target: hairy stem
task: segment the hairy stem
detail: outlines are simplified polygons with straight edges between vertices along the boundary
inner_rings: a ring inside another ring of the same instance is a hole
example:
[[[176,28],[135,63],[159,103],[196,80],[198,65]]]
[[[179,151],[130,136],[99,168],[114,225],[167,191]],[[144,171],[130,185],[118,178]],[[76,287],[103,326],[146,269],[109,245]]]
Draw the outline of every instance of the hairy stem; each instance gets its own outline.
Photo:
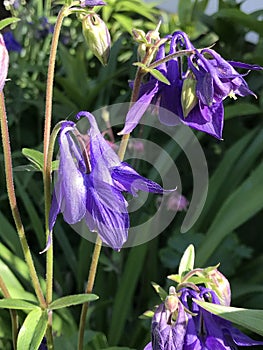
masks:
[[[9,135],[7,118],[5,108],[4,96],[2,92],[0,94],[0,112],[1,128],[3,148],[5,165],[5,169],[7,190],[9,200],[12,213],[22,248],[26,262],[28,266],[30,275],[34,289],[41,307],[44,308],[46,307],[46,302],[42,291],[37,273],[34,264],[30,250],[28,245],[20,215],[17,205],[16,196],[14,186],[12,167],[12,163],[10,141]]]
[[[91,265],[90,267],[88,279],[86,288],[85,293],[92,293],[93,288],[99,259],[102,243],[102,242],[99,236],[97,236],[97,238],[93,253]],[[79,326],[78,350],[83,350],[84,335],[86,319],[89,303],[83,303],[82,307]]]

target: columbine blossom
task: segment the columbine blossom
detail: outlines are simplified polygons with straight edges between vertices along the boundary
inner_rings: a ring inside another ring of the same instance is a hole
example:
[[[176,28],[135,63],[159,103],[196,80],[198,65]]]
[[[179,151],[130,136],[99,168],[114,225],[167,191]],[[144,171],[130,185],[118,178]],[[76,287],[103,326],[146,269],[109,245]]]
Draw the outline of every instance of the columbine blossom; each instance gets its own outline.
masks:
[[[201,287],[199,292],[186,288],[183,290],[180,299],[184,306],[190,309],[194,314],[188,314],[188,320],[186,334],[184,340],[184,345],[183,350],[212,350],[216,349],[225,350],[237,350],[239,346],[248,346],[263,345],[263,341],[256,341],[247,336],[237,329],[228,321],[205,310],[194,302],[194,298],[201,301],[209,301],[216,304],[220,304],[220,301],[214,291],[208,288]]]
[[[4,86],[8,71],[9,57],[7,49],[2,35],[0,33],[0,68],[1,66],[0,73],[0,92],[2,91]]]
[[[185,312],[183,307],[180,303],[178,306],[178,314],[176,320],[173,320],[173,313],[167,307],[163,302],[156,310],[152,322],[152,342],[148,343],[144,350],[182,350],[183,348],[185,332],[186,332],[186,323],[187,321]]]
[[[7,50],[10,51],[14,51],[20,53],[22,49],[22,47],[20,43],[16,40],[12,32],[10,31],[8,31],[3,33],[3,36]]]
[[[212,49],[197,50],[190,41],[185,33],[178,31],[169,37],[170,41],[170,47],[169,54],[173,54],[182,49],[191,50],[194,52],[186,58],[186,68],[185,70],[181,58],[174,58],[165,63],[160,64],[156,69],[160,71],[169,81],[170,85],[164,83],[151,76],[148,82],[142,83],[138,100],[127,113],[125,126],[120,134],[130,133],[136,127],[146,110],[151,104],[162,107],[159,111],[159,118],[161,123],[172,126],[182,123],[196,129],[207,133],[217,138],[222,139],[223,121],[224,117],[223,100],[227,97],[245,96],[250,94],[254,95],[245,81],[242,74],[238,73],[235,68],[239,68],[249,70],[262,70],[260,66],[231,61],[227,61]],[[156,61],[166,57],[165,44],[160,46],[156,57]],[[167,110],[173,113],[166,113],[165,110]]]
[[[143,350],[237,350],[239,346],[248,346],[263,345],[263,342],[254,340],[247,336],[237,329],[228,321],[205,310],[196,303],[195,300],[206,301],[216,304],[221,304],[218,296],[212,289],[201,286],[195,289],[187,288],[181,289],[178,293],[178,301],[173,309],[167,305],[167,300],[159,306],[156,310],[152,320],[152,340]],[[167,298],[171,298],[170,294]]]
[[[128,192],[135,196],[138,190],[156,193],[163,193],[163,189],[156,183],[141,176],[126,163],[120,161],[117,155],[103,137],[99,130],[93,115],[87,112],[79,112],[77,118],[83,116],[89,119],[90,127],[87,135],[81,135],[73,122],[64,122],[60,134],[59,142],[60,148],[60,159],[58,173],[53,195],[49,221],[50,230],[52,230],[59,212],[63,213],[64,220],[70,224],[74,224],[84,219],[89,229],[97,232],[104,243],[114,249],[119,250],[127,239],[129,224],[129,217],[127,209],[127,203],[122,194],[123,191]]]

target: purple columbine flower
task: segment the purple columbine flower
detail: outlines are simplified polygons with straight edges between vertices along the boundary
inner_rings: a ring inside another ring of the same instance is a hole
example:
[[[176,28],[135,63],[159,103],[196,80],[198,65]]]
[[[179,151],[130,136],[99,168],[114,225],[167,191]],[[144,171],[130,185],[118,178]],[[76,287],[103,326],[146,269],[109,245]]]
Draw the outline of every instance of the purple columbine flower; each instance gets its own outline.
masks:
[[[225,60],[217,53],[211,49],[196,50],[184,32],[178,31],[173,34],[170,38],[170,47],[169,54],[175,53],[182,49],[191,50],[194,52],[187,57],[185,70],[181,58],[174,58],[165,63],[160,64],[156,69],[160,71],[169,81],[170,85],[164,83],[151,76],[148,82],[141,84],[139,99],[131,108],[126,117],[125,127],[120,134],[130,133],[137,125],[150,104],[162,107],[159,111],[159,118],[161,123],[171,126],[182,123],[200,131],[205,132],[219,139],[222,139],[222,134],[224,114],[223,101],[227,96],[233,97],[238,96],[255,95],[249,88],[242,75],[234,69],[239,68],[249,70],[262,70],[260,66]],[[159,49],[156,57],[156,61],[165,57],[165,43]],[[166,113],[166,110],[173,113]]]
[[[174,287],[170,287],[169,295],[163,303],[157,307],[152,320],[152,327],[151,332],[152,338],[151,342],[147,344],[144,350],[183,350],[184,340],[186,330],[187,326],[187,317],[182,303],[181,303],[176,295]]]
[[[9,59],[8,51],[7,50],[3,36],[0,33],[0,68],[1,66],[0,73],[0,92],[2,92],[6,79],[8,71]]]
[[[12,32],[10,31],[8,31],[3,33],[3,36],[7,50],[10,51],[14,51],[20,53],[22,49],[22,47],[20,43],[16,40]]]
[[[83,7],[92,7],[90,8],[97,6],[103,6],[107,4],[104,1],[100,0],[80,0],[80,6]]]
[[[187,288],[182,289],[180,299],[183,305],[190,310],[193,314],[187,314],[188,319],[186,333],[184,339],[184,343],[183,350],[238,350],[238,346],[248,346],[263,345],[263,341],[256,341],[247,336],[237,329],[228,321],[205,310],[194,302],[194,298],[201,301],[208,301],[217,304],[221,304],[216,294],[213,290],[204,287],[200,287],[200,292]]]
[[[127,239],[129,224],[129,217],[127,209],[127,203],[122,193],[123,191],[128,192],[135,196],[138,190],[156,193],[163,193],[162,187],[154,182],[141,176],[126,163],[120,161],[116,154],[100,133],[95,119],[93,115],[87,112],[78,112],[77,119],[83,116],[89,120],[90,128],[87,135],[83,135],[77,130],[76,125],[72,122],[64,122],[60,132],[59,144],[60,146],[60,159],[58,173],[53,195],[49,221],[50,230],[52,230],[56,220],[57,215],[61,212],[66,222],[70,224],[74,224],[84,219],[87,225],[91,231],[96,231],[104,243],[116,250],[120,249]]]

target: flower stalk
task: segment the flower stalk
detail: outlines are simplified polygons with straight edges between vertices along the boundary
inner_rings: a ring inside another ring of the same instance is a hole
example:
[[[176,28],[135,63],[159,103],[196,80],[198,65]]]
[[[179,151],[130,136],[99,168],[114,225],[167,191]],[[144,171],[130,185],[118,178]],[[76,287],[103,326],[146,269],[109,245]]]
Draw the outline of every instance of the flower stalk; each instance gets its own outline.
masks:
[[[102,244],[102,242],[99,236],[97,236],[97,238],[94,249],[92,257],[92,260],[89,273],[87,284],[86,288],[85,293],[92,293],[93,288],[95,280],[100,253]],[[79,350],[83,350],[84,335],[86,319],[89,303],[84,303],[82,306],[79,327],[78,349]]]
[[[4,154],[5,168],[6,180],[8,196],[12,213],[22,248],[26,262],[27,263],[35,292],[41,307],[44,308],[46,307],[46,302],[42,291],[37,273],[34,264],[32,257],[27,241],[24,229],[17,204],[15,191],[14,186],[12,167],[12,162],[10,142],[7,119],[5,107],[4,96],[2,92],[0,94],[0,115],[1,127],[3,150]]]

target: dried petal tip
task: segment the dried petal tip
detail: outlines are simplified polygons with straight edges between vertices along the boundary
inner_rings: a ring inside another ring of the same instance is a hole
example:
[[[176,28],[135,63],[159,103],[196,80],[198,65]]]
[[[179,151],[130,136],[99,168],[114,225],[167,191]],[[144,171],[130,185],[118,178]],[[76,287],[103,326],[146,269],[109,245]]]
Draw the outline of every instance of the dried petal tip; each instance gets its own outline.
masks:
[[[104,1],[100,0],[80,0],[80,6],[83,7],[87,7],[102,6],[106,5],[106,3]]]
[[[9,57],[8,52],[6,48],[4,40],[2,35],[0,33],[0,68],[1,66],[0,73],[0,92],[2,91],[4,86],[8,71]]]
[[[107,64],[110,51],[110,47],[111,43],[110,35],[108,29],[106,25],[96,13],[91,13],[84,17],[82,22],[83,34],[85,38],[90,49],[93,53],[100,61],[103,65]]]

